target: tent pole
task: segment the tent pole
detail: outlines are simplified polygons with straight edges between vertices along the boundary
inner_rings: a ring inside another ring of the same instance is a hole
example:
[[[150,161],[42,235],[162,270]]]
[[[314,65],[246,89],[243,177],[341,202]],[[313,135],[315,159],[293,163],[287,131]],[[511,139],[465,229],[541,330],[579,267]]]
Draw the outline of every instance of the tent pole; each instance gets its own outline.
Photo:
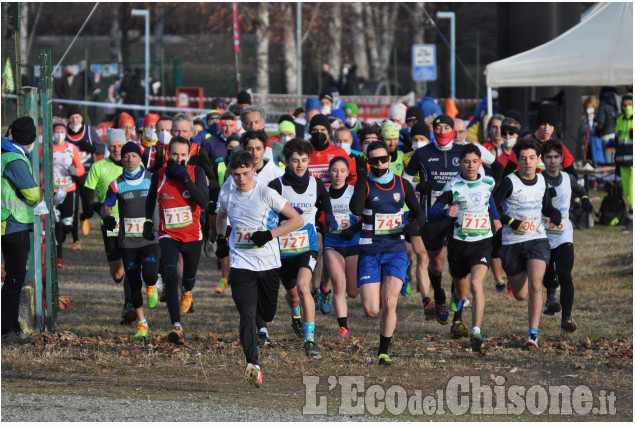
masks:
[[[488,84],[487,89],[487,111],[488,117],[492,118],[491,117],[493,113],[492,93],[492,89]]]

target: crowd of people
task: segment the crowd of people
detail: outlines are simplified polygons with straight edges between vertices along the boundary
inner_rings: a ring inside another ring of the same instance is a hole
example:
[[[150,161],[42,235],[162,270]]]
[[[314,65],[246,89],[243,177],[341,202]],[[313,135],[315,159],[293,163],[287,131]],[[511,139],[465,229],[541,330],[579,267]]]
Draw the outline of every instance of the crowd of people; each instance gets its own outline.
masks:
[[[275,317],[280,283],[284,286],[292,331],[303,340],[307,357],[320,359],[315,313],[329,314],[333,306],[341,339],[355,332],[348,322],[348,303],[359,295],[364,313],[371,317],[381,313],[377,360],[380,365],[394,365],[389,350],[397,323],[397,306],[400,296],[411,296],[414,285],[421,295],[423,316],[449,326],[452,338],[468,338],[473,352],[481,352],[484,343],[485,277],[490,268],[496,284],[490,289],[528,302],[527,349],[539,348],[540,315],[561,312],[561,331],[574,333],[573,228],[568,216],[572,199],[579,198],[584,211],[594,209],[576,175],[573,156],[562,142],[554,138],[559,116],[556,105],[544,102],[538,109],[534,130],[521,134],[521,116],[514,111],[489,117],[485,143],[467,142],[468,122],[437,112],[427,114],[420,106],[391,105],[388,118],[380,123],[362,123],[356,104],[345,104],[327,91],[279,119],[277,135],[264,132],[267,114],[261,105],[252,105],[249,94],[242,91],[228,108],[219,98],[203,121],[181,112],[172,117],[149,113],[138,124],[126,111],[115,116],[104,144],[76,107],[68,108],[66,119],[53,123],[55,211],[59,269],[66,267],[62,249],[67,233],[73,236],[73,249],[83,249],[78,235],[90,233],[89,218],[98,213],[110,275],[123,289],[122,322],[137,322],[136,338],[147,337],[150,328],[143,309],[144,284],[148,309],[166,302],[172,328],[166,339],[179,346],[186,341],[182,314],[192,310],[200,256],[216,257],[223,275],[214,291],[222,295],[229,286],[240,317],[240,338],[247,364],[246,379],[257,388],[263,385],[257,346],[270,344],[268,325]],[[20,118],[10,126],[10,139],[2,139],[2,235],[7,274],[2,291],[2,338],[20,339],[16,308],[26,257],[11,248],[23,242],[34,219],[27,212],[39,203],[39,185],[27,178],[35,130],[28,118]],[[624,96],[615,134],[622,176],[632,176],[632,96]],[[442,270],[447,257],[452,284],[443,285]],[[632,182],[624,185],[632,221]],[[462,314],[471,301],[471,331]],[[547,287],[547,300],[543,302],[543,286]]]

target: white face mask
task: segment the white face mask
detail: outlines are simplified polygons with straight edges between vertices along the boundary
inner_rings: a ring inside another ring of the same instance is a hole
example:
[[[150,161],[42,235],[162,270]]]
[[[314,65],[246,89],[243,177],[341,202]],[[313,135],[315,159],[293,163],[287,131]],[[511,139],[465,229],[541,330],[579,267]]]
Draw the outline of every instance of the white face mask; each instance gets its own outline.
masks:
[[[62,144],[65,142],[66,138],[66,133],[56,132],[54,134],[53,132],[53,137],[54,143],[58,144]]]
[[[78,124],[80,125],[69,125],[69,127],[73,132],[77,132],[82,128],[82,124]]]
[[[29,147],[29,148],[24,149],[29,153],[32,153],[33,150],[35,145],[33,142]]]
[[[282,145],[286,144],[290,139],[291,141],[291,137],[288,136],[280,138],[280,142]]]
[[[413,142],[412,146],[414,150],[418,149],[427,145],[429,143],[427,142]]]
[[[152,142],[156,140],[157,140],[157,138],[156,129],[152,128],[146,128],[144,131],[145,136],[146,140]]]
[[[344,149],[347,154],[350,154],[351,152],[351,144],[343,143],[337,143],[337,147],[338,146]]]
[[[595,109],[592,107],[590,107],[586,109],[587,116],[588,115],[594,115]]]
[[[350,118],[346,118],[346,125],[350,128],[352,128],[356,126],[357,122],[357,118],[355,117],[348,117]]]
[[[517,138],[518,137],[512,137],[514,138],[503,138],[504,146],[507,148],[514,148],[512,147],[516,144]]]
[[[158,140],[160,144],[164,145],[168,145],[171,139],[171,134],[167,130],[163,130],[159,135]]]
[[[322,106],[320,110],[321,114],[326,115],[326,116],[330,115],[331,111],[331,106]]]

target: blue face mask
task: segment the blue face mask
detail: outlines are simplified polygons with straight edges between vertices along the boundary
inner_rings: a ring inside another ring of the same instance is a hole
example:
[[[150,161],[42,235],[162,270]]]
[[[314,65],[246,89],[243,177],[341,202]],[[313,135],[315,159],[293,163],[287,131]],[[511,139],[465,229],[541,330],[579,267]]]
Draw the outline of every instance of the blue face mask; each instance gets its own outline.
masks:
[[[140,174],[143,170],[140,164],[134,171],[130,171],[126,168],[123,169],[123,174],[126,179],[136,179],[136,178],[140,177]]]
[[[342,148],[344,149],[348,156],[351,152],[351,144],[342,143],[338,143],[337,145]]]
[[[371,171],[368,175],[368,178],[372,181],[378,184],[386,184],[392,181],[394,174],[392,170],[393,169],[387,168],[388,171],[383,175],[384,176],[378,177],[373,173],[373,169],[371,167]]]

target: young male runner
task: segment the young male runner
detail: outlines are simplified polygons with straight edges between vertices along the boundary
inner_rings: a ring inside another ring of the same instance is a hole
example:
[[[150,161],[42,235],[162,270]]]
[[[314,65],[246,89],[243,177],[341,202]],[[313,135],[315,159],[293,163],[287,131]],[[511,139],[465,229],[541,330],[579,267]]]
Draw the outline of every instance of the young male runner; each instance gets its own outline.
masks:
[[[221,258],[229,254],[230,260],[230,276],[232,288],[232,296],[240,315],[240,340],[248,364],[245,373],[247,380],[256,388],[262,387],[262,374],[258,360],[256,317],[258,313],[264,320],[271,321],[276,313],[279,284],[280,252],[277,237],[299,229],[303,224],[302,218],[289,203],[272,189],[254,180],[255,171],[253,157],[248,152],[240,151],[233,154],[228,165],[237,186],[221,196],[218,206],[217,222],[218,240],[217,253]],[[233,223],[229,241],[224,238],[227,230],[227,218]],[[289,219],[276,227],[279,213]]]
[[[574,261],[573,228],[569,218],[569,210],[572,194],[582,199],[582,208],[586,211],[592,211],[593,207],[584,188],[578,184],[573,175],[559,171],[563,158],[563,147],[559,141],[551,139],[542,144],[542,161],[545,166],[545,171],[542,175],[546,181],[547,187],[555,189],[556,193],[552,199],[553,206],[561,212],[562,218],[560,225],[556,225],[550,221],[549,217],[543,216],[542,219],[550,246],[550,260],[544,278],[543,283],[547,290],[547,299],[543,313],[548,315],[552,315],[559,311],[562,306],[561,328],[563,332],[574,332],[577,327],[576,322],[571,318],[571,314],[574,297],[574,288],[571,274]],[[556,299],[556,289],[559,284],[561,288],[560,296],[562,304]]]
[[[485,302],[483,290],[483,280],[488,270],[491,252],[492,226],[490,219],[490,211],[492,214],[495,232],[501,228],[500,217],[495,206],[492,194],[495,183],[492,177],[478,175],[481,164],[481,152],[477,146],[471,143],[463,146],[459,154],[461,169],[461,173],[446,184],[428,215],[429,222],[435,222],[447,217],[453,218],[453,237],[448,244],[448,258],[450,273],[454,282],[456,292],[452,294],[450,308],[455,312],[451,332],[455,338],[467,336],[467,330],[462,321],[463,306],[470,290],[473,296],[471,344],[473,352],[479,352],[483,341],[481,331]]]
[[[494,198],[503,224],[500,254],[504,270],[507,274],[514,297],[519,301],[529,297],[528,306],[529,332],[525,348],[538,348],[538,329],[542,308],[542,282],[546,268],[550,258],[550,250],[542,219],[543,214],[556,226],[560,225],[562,217],[560,211],[552,206],[550,193],[547,189],[544,177],[535,172],[540,158],[540,144],[536,140],[523,139],[514,146],[514,151],[519,161],[519,170],[507,175],[494,192]]]
[[[325,211],[325,233],[337,229],[337,223],[333,215],[329,195],[321,180],[308,174],[309,158],[313,151],[313,145],[296,138],[286,143],[283,149],[286,169],[283,176],[270,182],[269,186],[286,199],[291,206],[301,211],[304,224],[302,228],[292,233],[285,234],[279,238],[282,265],[281,270],[282,283],[287,291],[286,299],[291,309],[293,330],[299,335],[300,319],[305,339],[304,348],[307,356],[316,359],[320,358],[318,348],[314,341],[315,323],[315,303],[311,291],[311,281],[318,257],[318,243],[315,225],[317,209]],[[302,306],[302,315],[299,313]]]

